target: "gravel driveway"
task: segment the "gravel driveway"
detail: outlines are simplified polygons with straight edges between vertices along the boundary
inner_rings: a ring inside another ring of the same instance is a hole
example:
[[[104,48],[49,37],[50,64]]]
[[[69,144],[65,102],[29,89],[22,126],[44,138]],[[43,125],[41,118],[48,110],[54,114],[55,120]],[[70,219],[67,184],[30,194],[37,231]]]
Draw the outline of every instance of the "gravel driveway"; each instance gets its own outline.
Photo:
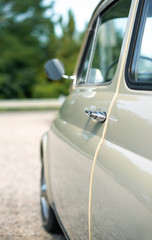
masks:
[[[0,240],[52,240],[66,240],[62,235],[48,235],[43,229],[41,223],[39,203],[39,193],[40,171],[39,148],[41,136],[48,128],[56,112],[32,112],[0,113]]]

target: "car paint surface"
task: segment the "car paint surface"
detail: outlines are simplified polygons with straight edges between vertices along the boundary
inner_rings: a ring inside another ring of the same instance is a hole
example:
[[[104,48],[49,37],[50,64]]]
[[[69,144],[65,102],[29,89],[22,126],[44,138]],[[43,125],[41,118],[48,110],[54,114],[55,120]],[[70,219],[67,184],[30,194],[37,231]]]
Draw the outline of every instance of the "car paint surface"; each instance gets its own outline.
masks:
[[[101,148],[98,156],[94,173],[94,177],[92,197],[92,239],[100,239],[101,235],[105,239],[151,239],[152,233],[152,187],[151,189],[152,175],[151,148],[151,142],[152,134],[150,130],[152,115],[151,104],[149,100],[150,95],[148,92],[138,93],[131,92],[124,84],[121,89],[123,93],[120,92],[119,96],[114,104],[110,118],[105,141]]]
[[[49,132],[50,145],[51,151],[50,156],[51,162],[50,166],[51,176],[51,183],[53,187],[52,192],[54,201],[59,215],[64,224],[66,230],[71,238],[77,239],[79,235],[79,239],[88,239],[88,202],[89,190],[90,176],[94,154],[96,150],[96,147],[100,139],[103,129],[100,123],[94,124],[94,122],[85,115],[86,106],[90,109],[100,109],[100,102],[102,98],[96,90],[96,88],[91,89],[88,93],[88,89],[80,89],[70,95],[64,103],[62,108],[52,126],[52,131]],[[112,93],[107,94],[107,90],[102,96],[105,103],[103,109],[108,109],[110,103],[109,101],[112,97]],[[72,220],[69,227],[69,217]],[[79,106],[79,110],[74,108]],[[56,178],[56,174],[58,174],[59,178]],[[74,230],[79,228],[79,232]],[[73,207],[71,209],[71,202]],[[99,97],[99,103],[97,102]]]
[[[125,80],[125,70],[129,44],[130,43],[136,14],[139,1],[135,0],[132,3],[125,34],[117,70],[113,80],[111,84],[104,86],[88,86],[78,87],[74,81],[72,92],[66,99],[51,127],[49,131],[42,139],[44,156],[46,180],[47,180],[49,202],[53,205],[59,216],[70,239],[75,240],[80,239],[129,240],[152,240],[152,190],[151,186],[152,178],[151,140],[152,112],[151,92],[132,90],[127,87]],[[106,123],[97,123],[87,117],[84,112],[88,109],[94,111],[99,110],[110,114]],[[91,172],[93,173],[92,186],[92,190],[90,190],[90,182]],[[102,144],[100,144],[104,131],[106,124],[106,129]],[[104,1],[103,6],[110,2],[111,1]],[[91,193],[91,202],[89,197]]]

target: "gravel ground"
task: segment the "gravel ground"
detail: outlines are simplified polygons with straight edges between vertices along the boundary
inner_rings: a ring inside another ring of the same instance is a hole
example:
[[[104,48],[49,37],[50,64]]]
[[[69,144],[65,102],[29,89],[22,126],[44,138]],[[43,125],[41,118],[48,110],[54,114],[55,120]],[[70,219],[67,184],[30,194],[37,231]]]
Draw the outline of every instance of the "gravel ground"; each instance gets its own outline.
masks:
[[[48,235],[43,229],[41,223],[39,200],[40,165],[39,154],[40,139],[42,135],[48,128],[56,112],[51,112],[20,112],[0,113],[0,240],[52,240],[66,240],[62,235]]]

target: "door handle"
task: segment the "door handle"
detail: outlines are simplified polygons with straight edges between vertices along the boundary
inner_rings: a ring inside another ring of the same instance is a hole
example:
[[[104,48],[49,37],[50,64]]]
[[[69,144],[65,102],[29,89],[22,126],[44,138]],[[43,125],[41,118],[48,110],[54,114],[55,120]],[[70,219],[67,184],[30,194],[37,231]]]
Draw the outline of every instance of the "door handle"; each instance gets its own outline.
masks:
[[[85,113],[88,117],[89,115],[89,118],[92,118],[94,120],[102,123],[105,122],[107,116],[105,112],[95,111],[86,110]]]

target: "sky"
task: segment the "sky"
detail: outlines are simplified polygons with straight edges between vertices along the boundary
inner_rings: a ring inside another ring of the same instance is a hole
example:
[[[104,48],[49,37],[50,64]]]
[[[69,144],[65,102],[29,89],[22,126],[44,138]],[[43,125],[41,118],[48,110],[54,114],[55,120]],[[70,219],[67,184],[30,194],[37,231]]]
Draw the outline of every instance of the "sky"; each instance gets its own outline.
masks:
[[[94,10],[99,1],[100,0],[55,0],[55,2],[54,9],[57,14],[61,14],[65,23],[67,22],[67,13],[69,9],[73,9],[72,10],[74,14],[76,23],[76,27],[78,31],[83,31],[86,25],[89,21]],[[45,4],[50,3],[51,0],[44,0]]]

